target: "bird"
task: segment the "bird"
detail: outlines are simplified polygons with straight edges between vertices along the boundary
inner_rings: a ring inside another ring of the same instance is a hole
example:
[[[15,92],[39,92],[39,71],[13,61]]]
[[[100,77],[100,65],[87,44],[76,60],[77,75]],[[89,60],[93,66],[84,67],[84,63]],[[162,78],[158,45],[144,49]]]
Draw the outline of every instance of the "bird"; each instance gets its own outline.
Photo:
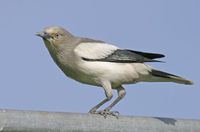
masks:
[[[53,60],[64,73],[68,77],[77,81],[81,83],[95,86],[103,88],[105,93],[105,98],[99,103],[92,108],[88,113],[95,114],[99,114],[105,117],[109,115],[118,116],[119,112],[111,110],[119,101],[123,99],[126,94],[126,91],[123,85],[130,84],[135,84],[141,82],[171,82],[188,85],[192,85],[193,82],[182,77],[156,69],[146,63],[153,62],[163,62],[157,59],[165,57],[165,55],[157,53],[150,53],[127,49],[122,49],[112,44],[107,43],[103,41],[89,38],[76,36],[60,26],[48,26],[41,31],[36,33],[37,36],[41,37]],[[118,96],[109,106],[102,110],[96,111],[104,104],[112,99],[113,95],[113,90],[117,90]]]

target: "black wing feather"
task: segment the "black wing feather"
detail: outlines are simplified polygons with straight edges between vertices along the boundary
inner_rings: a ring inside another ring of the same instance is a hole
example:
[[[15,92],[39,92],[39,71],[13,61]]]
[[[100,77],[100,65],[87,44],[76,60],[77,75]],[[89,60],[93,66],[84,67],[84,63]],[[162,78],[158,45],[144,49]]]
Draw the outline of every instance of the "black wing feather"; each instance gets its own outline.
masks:
[[[134,53],[135,53],[147,58],[152,59],[161,58],[165,57],[165,55],[156,53],[150,53],[137,51],[131,50],[126,50]]]
[[[84,58],[84,57],[81,59],[88,61],[102,61],[107,62],[124,63],[135,63],[152,62],[160,62],[162,61],[154,60],[152,59],[156,58],[160,58],[165,56],[161,54],[149,53],[141,52],[137,51],[127,50],[117,49],[117,50],[108,56],[104,58],[98,59],[94,59]]]

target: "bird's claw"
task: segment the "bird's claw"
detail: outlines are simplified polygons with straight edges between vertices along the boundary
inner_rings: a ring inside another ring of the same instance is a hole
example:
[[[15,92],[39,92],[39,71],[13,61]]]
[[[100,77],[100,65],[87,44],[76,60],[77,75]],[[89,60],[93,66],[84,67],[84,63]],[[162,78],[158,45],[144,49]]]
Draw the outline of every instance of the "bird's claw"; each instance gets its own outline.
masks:
[[[96,114],[96,110],[91,110],[87,113],[93,114]]]
[[[116,117],[118,119],[119,118],[119,114],[121,114],[117,111],[110,111],[106,109],[104,109],[104,110],[96,112],[96,114],[100,114],[101,115],[105,117],[103,118],[107,118],[108,114],[109,115]]]

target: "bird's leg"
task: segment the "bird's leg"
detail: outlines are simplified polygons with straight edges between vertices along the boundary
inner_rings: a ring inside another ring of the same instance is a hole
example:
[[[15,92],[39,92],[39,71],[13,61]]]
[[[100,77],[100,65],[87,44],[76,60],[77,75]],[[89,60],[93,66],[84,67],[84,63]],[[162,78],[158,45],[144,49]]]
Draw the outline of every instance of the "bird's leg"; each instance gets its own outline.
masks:
[[[121,86],[117,89],[118,91],[118,95],[117,99],[114,100],[113,103],[110,104],[107,108],[100,112],[102,113],[99,114],[103,114],[106,119],[107,114],[108,115],[111,115],[117,117],[118,119],[119,112],[117,111],[110,111],[114,105],[115,106],[126,94],[126,93],[125,89]]]
[[[113,96],[112,92],[112,88],[110,82],[106,81],[102,81],[102,86],[104,89],[106,97],[105,99],[95,106],[89,111],[89,113],[94,114],[96,114],[96,110],[102,106],[104,104],[110,100],[111,100],[112,96]]]
[[[99,108],[104,104],[110,100],[111,99],[106,98],[105,99],[95,106],[89,111],[89,113],[94,114],[95,114],[97,109]]]

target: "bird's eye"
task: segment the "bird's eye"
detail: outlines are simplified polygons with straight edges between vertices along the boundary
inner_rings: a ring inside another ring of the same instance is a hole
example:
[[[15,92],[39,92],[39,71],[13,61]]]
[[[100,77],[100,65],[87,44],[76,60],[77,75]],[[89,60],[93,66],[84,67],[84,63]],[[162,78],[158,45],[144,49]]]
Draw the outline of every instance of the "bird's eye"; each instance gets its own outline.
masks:
[[[59,34],[57,33],[54,35],[57,37],[59,37]]]
[[[60,36],[60,34],[56,33],[54,35],[55,40],[56,38],[57,40]]]

